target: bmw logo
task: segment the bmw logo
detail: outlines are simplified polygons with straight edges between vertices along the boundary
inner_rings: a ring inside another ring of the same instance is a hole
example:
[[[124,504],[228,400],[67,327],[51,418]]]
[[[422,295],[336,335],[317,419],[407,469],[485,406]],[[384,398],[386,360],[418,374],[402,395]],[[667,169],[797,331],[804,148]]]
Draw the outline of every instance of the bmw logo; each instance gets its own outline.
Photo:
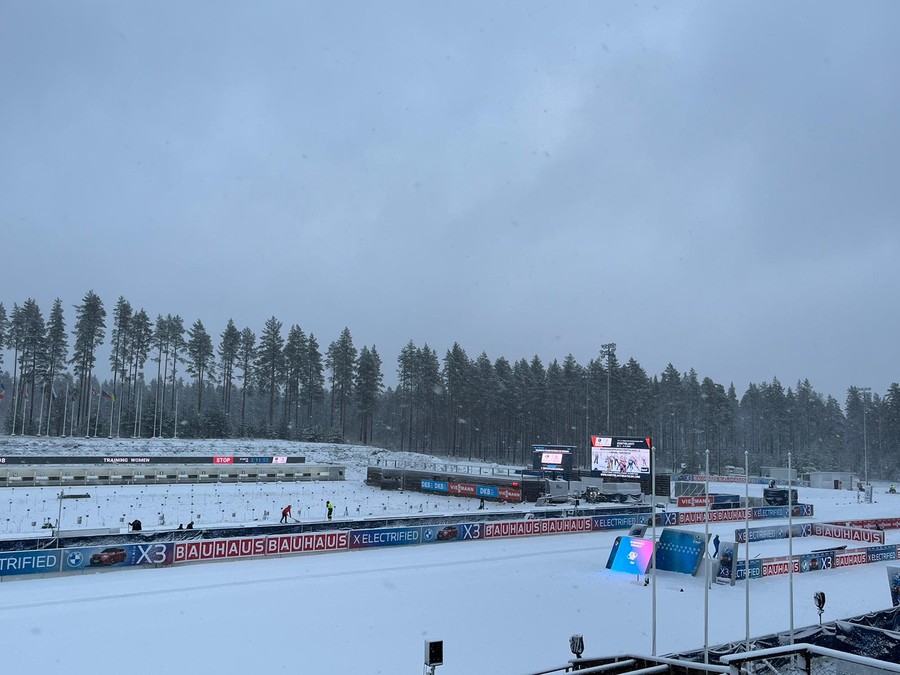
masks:
[[[66,559],[68,567],[79,567],[83,564],[84,557],[81,552],[75,551],[68,554]]]
[[[426,541],[430,541],[434,539],[435,533],[433,528],[425,528],[423,535],[423,539]]]

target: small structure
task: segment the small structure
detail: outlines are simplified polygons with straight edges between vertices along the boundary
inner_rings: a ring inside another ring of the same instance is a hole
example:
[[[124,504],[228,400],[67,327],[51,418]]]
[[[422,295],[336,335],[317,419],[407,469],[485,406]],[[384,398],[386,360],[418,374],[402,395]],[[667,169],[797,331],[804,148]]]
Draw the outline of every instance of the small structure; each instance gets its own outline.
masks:
[[[853,490],[857,484],[859,477],[850,472],[837,472],[820,471],[818,472],[810,472],[809,477],[810,486],[816,488]]]

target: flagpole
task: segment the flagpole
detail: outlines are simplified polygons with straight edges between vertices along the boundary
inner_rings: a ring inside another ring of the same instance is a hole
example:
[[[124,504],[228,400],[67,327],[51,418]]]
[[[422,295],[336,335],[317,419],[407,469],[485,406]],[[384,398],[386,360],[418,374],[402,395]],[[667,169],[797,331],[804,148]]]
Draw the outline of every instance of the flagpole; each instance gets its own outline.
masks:
[[[54,387],[51,379],[51,390],[49,402],[48,407],[48,420],[46,436],[50,437],[50,431],[52,412],[52,407],[55,396],[54,393]]]
[[[70,436],[74,438],[74,426],[76,414],[75,413],[75,407],[76,399],[78,394],[78,390],[77,388],[73,390],[72,409],[73,410],[70,422]]]
[[[750,578],[749,561],[750,563],[749,548],[750,539],[749,530],[749,516],[750,512],[749,491],[749,451],[745,450],[745,558],[745,626],[746,652],[750,652]]]
[[[788,462],[788,519],[789,529],[788,533],[789,553],[789,593],[790,599],[789,603],[790,613],[790,644],[794,645],[794,617],[793,594],[793,522],[792,518],[793,508],[793,501],[791,493],[792,483],[792,454],[789,450],[787,454]]]
[[[97,414],[95,420],[94,438],[96,438],[98,434],[99,419],[101,410],[102,399],[102,395],[97,392],[98,404]]]
[[[652,635],[651,654],[656,657],[657,647],[657,598],[656,575],[656,549],[657,545],[656,530],[656,470],[655,445],[651,445],[651,536],[652,540],[651,561],[652,599],[652,622],[651,629]]]
[[[108,438],[112,439],[113,423],[113,418],[115,406],[115,391],[113,390],[111,397],[109,421],[109,431]]]
[[[66,377],[66,389],[63,402],[64,408],[64,418],[62,426],[62,437],[66,437],[66,427],[68,407],[68,398],[69,384],[68,377]]]
[[[117,418],[117,425],[116,436],[117,438],[121,437],[121,428],[122,408],[123,404],[124,396],[120,398],[119,404],[120,402]],[[127,386],[125,383],[125,379],[123,376],[123,389],[127,390]]]
[[[16,379],[14,375],[13,386],[13,401],[12,401],[14,413],[13,417],[12,430],[12,436],[15,436],[17,411],[18,403],[18,389],[16,385]]]
[[[43,383],[41,390],[41,403],[39,417],[38,432],[37,436],[39,437],[42,435],[43,423],[43,414],[46,383]]]
[[[137,429],[136,428],[138,438],[142,438],[142,422],[143,400],[143,380],[141,380],[141,385],[138,391],[138,408],[136,417]]]
[[[25,425],[27,417],[27,411],[28,399],[26,395],[23,400],[23,409],[22,430],[21,435],[25,436]]]
[[[93,403],[92,388],[89,380],[88,386],[84,388],[88,399],[87,421],[86,423],[85,438],[90,438],[90,417]]]
[[[704,663],[709,664],[709,591],[710,581],[709,574],[710,566],[708,546],[709,546],[709,503],[710,499],[709,486],[709,449],[707,448],[705,452],[705,477],[706,481],[705,490],[705,508],[704,521],[705,527],[704,540],[704,552],[703,559],[705,570],[704,597]]]

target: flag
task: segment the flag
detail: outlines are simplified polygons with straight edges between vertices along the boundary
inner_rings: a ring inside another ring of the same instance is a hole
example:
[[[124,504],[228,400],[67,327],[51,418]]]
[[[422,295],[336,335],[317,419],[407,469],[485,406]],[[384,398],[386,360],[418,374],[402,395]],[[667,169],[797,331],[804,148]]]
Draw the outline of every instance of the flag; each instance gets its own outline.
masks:
[[[78,397],[78,390],[77,388],[73,388],[71,395],[71,399],[74,400]]]
[[[5,386],[2,381],[1,383],[0,381],[0,401],[1,399],[2,401],[5,396]]]
[[[102,394],[103,398],[110,400],[111,402],[115,402],[115,394],[104,390],[103,389]]]
[[[100,396],[99,395],[93,387],[91,389],[91,395],[94,397]]]
[[[51,400],[56,400],[57,398],[56,391],[55,393],[55,388],[51,386]]]

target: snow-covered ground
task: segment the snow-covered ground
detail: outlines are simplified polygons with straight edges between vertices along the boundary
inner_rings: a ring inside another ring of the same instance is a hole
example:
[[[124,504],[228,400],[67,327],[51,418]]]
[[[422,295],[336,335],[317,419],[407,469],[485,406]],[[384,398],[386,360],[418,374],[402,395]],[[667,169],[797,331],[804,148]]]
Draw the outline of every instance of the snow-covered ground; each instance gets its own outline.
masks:
[[[94,486],[68,488],[67,492],[90,493],[90,498],[63,502],[61,524],[63,530],[127,527],[127,523],[139,518],[145,529],[165,530],[193,521],[196,527],[250,523],[278,523],[282,507],[291,504],[294,518],[306,522],[326,519],[325,503],[329,500],[336,505],[335,517],[343,519],[399,515],[419,515],[441,513],[465,513],[478,508],[478,500],[405,491],[395,493],[364,485],[367,464],[379,460],[383,466],[396,462],[449,463],[446,459],[411,453],[399,453],[363,446],[301,443],[262,440],[76,439],[17,437],[0,437],[0,457],[17,455],[34,456],[206,456],[304,456],[308,464],[334,464],[346,467],[346,481],[323,481],[250,483]],[[58,487],[0,488],[0,537],[17,537],[23,534],[47,533],[41,526],[48,521],[55,523],[59,515]],[[517,512],[534,505],[487,503],[486,509]],[[454,465],[471,464],[453,460]]]
[[[567,661],[569,635],[583,633],[588,655],[651,651],[651,590],[633,577],[604,569],[616,531],[516,539],[457,542],[444,545],[355,550],[350,552],[130,570],[43,579],[27,578],[0,584],[0,612],[4,628],[0,638],[5,662],[33,673],[92,672],[113,667],[138,674],[160,671],[234,673],[421,673],[425,639],[445,640],[445,662],[438,675],[532,672]],[[227,513],[246,513],[249,502],[281,505],[283,486],[296,504],[311,506],[310,518],[322,519],[321,500],[334,497],[340,512],[348,505],[364,504],[398,513],[415,512],[421,499],[437,512],[466,511],[475,502],[407,493],[384,493],[361,484],[371,448],[306,448],[297,450],[312,462],[338,461],[348,467],[347,485],[331,483],[219,486],[193,486],[195,505],[209,512],[213,498],[224,503]],[[891,605],[884,563],[793,576],[794,626],[818,623],[813,592],[827,592],[825,620],[852,616]],[[669,572],[657,575],[658,654],[703,647],[704,579]],[[876,504],[857,504],[855,493],[800,488],[800,501],[814,504],[818,521],[900,516],[900,496],[876,491]],[[782,575],[751,581],[751,636],[789,628],[789,579]],[[740,582],[734,587],[713,584],[708,594],[710,645],[744,639],[745,589]],[[193,446],[185,454],[287,454],[284,447],[268,442],[244,443],[241,450],[215,442],[216,453]],[[117,499],[129,500],[127,514],[158,511],[159,493],[134,496],[143,487],[118,487]],[[787,554],[787,541],[751,543],[750,557]],[[172,486],[162,507],[184,506],[190,486]],[[741,524],[717,522],[708,528],[727,542]],[[794,553],[821,547],[822,540],[794,539]],[[106,510],[104,497],[97,497],[99,518],[118,519],[120,508]],[[20,521],[18,495],[8,513]],[[900,533],[887,531],[887,542],[900,544]],[[131,447],[140,455],[151,451],[146,442]],[[120,455],[123,447],[103,451],[95,442],[95,452]],[[11,497],[0,490],[0,510]],[[720,492],[735,492],[732,484],[717,486]],[[0,455],[12,453],[4,437]],[[750,486],[751,495],[760,495],[763,486]]]

